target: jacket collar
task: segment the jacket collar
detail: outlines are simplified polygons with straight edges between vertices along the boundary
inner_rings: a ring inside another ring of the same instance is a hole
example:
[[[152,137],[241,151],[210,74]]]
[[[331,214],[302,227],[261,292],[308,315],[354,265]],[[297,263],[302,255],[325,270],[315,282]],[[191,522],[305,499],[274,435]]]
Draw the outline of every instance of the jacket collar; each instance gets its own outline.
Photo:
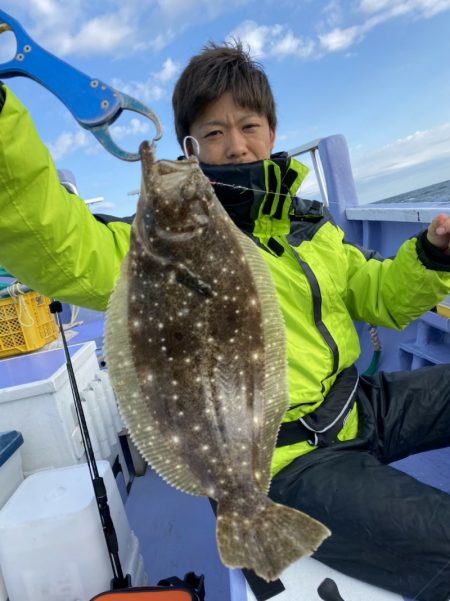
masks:
[[[239,228],[249,233],[270,235],[288,233],[290,225],[289,214],[296,193],[308,172],[308,168],[295,159],[290,157],[285,153],[276,153],[266,160],[242,164],[217,166],[200,163],[200,166],[205,174],[209,178],[222,205]]]

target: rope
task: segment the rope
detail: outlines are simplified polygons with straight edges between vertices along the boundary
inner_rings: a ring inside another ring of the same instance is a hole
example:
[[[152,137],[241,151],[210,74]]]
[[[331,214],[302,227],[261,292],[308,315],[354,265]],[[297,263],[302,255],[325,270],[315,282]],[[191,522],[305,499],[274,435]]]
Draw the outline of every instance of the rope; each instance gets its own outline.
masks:
[[[14,304],[18,305],[18,320],[21,326],[26,327],[31,327],[34,325],[35,321],[25,301],[24,296],[30,291],[28,289],[18,282],[13,282],[6,290],[6,291],[12,299]],[[24,315],[28,319],[28,323],[22,320]]]

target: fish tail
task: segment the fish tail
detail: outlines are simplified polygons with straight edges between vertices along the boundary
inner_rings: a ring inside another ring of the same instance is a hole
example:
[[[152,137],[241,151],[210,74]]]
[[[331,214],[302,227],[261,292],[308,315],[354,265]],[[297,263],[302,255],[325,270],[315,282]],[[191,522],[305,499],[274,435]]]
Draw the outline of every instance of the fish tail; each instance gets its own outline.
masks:
[[[222,562],[229,567],[250,569],[267,581],[275,580],[287,566],[303,556],[310,556],[330,534],[329,530],[322,524],[304,513],[276,503],[261,493],[252,503],[238,499],[219,501],[217,509],[217,541]]]

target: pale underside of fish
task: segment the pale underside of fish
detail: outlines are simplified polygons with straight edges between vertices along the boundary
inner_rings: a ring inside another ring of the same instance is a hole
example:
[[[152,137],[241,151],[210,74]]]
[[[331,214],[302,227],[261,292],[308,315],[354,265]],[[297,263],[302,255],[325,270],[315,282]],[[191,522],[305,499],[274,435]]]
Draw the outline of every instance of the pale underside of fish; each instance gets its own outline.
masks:
[[[132,228],[130,249],[109,306],[105,337],[106,360],[122,416],[136,445],[149,464],[170,484],[188,493],[207,496],[217,501],[217,539],[220,556],[225,566],[250,568],[266,580],[273,580],[292,562],[302,556],[312,554],[329,533],[325,526],[301,512],[272,502],[267,495],[270,483],[271,460],[281,419],[288,406],[284,326],[270,274],[257,246],[236,227],[223,208],[195,158],[181,161],[155,161],[153,148],[145,142],[141,145],[142,183],[137,213]]]

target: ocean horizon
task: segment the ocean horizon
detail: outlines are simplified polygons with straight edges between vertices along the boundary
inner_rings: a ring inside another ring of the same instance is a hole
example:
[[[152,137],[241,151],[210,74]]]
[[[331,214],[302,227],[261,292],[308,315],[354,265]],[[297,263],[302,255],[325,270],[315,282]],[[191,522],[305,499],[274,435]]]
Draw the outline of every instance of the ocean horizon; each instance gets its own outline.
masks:
[[[441,182],[386,198],[370,203],[368,204],[413,203],[429,203],[434,202],[441,203],[448,203],[450,208],[450,180],[445,181]]]

